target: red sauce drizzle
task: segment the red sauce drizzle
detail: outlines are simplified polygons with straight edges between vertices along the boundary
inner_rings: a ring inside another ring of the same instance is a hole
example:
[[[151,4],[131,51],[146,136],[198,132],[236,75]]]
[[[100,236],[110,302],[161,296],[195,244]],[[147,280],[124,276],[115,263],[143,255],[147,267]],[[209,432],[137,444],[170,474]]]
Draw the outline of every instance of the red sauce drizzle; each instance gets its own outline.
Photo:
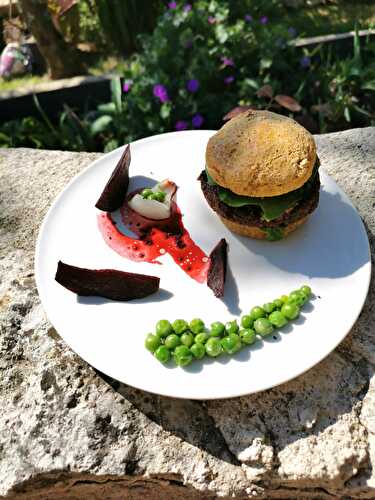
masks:
[[[167,252],[182,270],[197,282],[202,283],[206,282],[209,263],[209,259],[203,251],[192,239],[184,226],[180,216],[179,223],[181,230],[181,234],[177,235],[171,235],[157,228],[153,228],[144,238],[140,239],[132,238],[119,231],[109,213],[100,213],[97,217],[99,229],[107,245],[120,255],[131,260],[139,262],[141,261],[160,264],[157,259]],[[127,226],[129,221],[124,221]]]

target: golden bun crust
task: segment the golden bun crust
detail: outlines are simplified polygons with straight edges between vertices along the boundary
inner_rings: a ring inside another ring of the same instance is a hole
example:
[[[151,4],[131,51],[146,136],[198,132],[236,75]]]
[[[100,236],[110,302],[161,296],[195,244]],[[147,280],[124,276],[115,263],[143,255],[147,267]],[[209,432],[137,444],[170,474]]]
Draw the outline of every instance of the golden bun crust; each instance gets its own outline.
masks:
[[[281,195],[301,187],[311,176],[316,158],[316,147],[313,137],[306,129],[290,118],[267,111],[250,110],[242,113],[229,121],[214,135],[209,139],[206,150],[206,163],[207,171],[217,184],[239,195],[262,197]]]
[[[267,239],[266,233],[260,228],[256,226],[250,226],[241,224],[230,220],[220,216],[221,220],[227,228],[234,232],[243,236],[249,237],[255,239],[263,240]],[[307,220],[307,216],[291,223],[284,228],[284,238],[289,234],[294,231],[300,226]]]

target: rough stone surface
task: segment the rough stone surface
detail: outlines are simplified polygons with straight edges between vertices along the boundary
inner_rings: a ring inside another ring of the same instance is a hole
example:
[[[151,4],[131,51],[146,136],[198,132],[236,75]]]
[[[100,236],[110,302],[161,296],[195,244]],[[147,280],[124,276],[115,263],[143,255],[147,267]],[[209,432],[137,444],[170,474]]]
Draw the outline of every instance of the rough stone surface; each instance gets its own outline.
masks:
[[[100,155],[18,149],[0,150],[0,495],[15,499],[164,499],[251,498],[375,498],[375,363],[374,280],[362,315],[344,342],[320,364],[295,380],[266,392],[230,400],[203,402],[176,400],[152,395],[121,384],[96,372],[71,351],[46,319],[38,298],[33,275],[33,255],[36,236],[42,219],[53,199],[71,177]],[[348,194],[364,219],[374,254],[375,209],[375,127],[319,136],[317,141],[322,164]]]

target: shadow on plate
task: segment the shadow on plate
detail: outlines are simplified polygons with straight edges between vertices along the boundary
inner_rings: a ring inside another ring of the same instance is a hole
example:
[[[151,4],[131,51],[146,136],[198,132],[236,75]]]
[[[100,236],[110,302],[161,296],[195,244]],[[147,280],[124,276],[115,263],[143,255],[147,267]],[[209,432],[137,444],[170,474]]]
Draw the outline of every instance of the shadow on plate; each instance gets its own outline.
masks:
[[[260,255],[274,266],[288,272],[301,274],[311,278],[316,277],[337,278],[350,275],[360,268],[369,261],[369,255],[366,232],[358,214],[356,210],[344,201],[339,193],[333,194],[322,189],[320,193],[320,202],[317,210],[301,228],[284,240],[277,242],[269,242],[253,240],[233,234],[235,238],[251,252]]]
[[[170,299],[174,295],[169,291],[164,289],[160,289],[157,293],[153,294],[141,299],[136,299],[129,301],[133,304],[138,304],[143,305],[150,302],[160,302],[165,301]],[[96,305],[119,302],[123,301],[117,301],[98,296],[77,296],[77,302],[81,304],[90,305]]]
[[[224,294],[222,301],[226,306],[228,310],[231,314],[236,316],[240,315],[242,311],[239,307],[239,293],[237,284],[232,272],[230,264],[230,260],[228,257],[228,263],[226,275]]]

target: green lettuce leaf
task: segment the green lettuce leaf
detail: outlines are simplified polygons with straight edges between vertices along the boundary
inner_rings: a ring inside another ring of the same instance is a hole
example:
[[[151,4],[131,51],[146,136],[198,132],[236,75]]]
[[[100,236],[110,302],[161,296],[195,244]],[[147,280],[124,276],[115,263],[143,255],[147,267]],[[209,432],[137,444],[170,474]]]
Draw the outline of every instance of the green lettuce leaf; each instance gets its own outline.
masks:
[[[319,161],[317,160],[312,174],[309,180],[301,187],[286,194],[272,197],[251,197],[238,195],[225,188],[218,185],[206,171],[207,178],[210,185],[215,185],[219,187],[219,198],[222,202],[231,207],[237,208],[249,205],[258,206],[262,209],[262,218],[268,222],[278,218],[287,210],[293,207],[304,197],[311,188],[319,167]]]
[[[276,241],[281,240],[284,236],[284,231],[282,227],[272,227],[270,228],[262,228],[262,230],[267,234],[266,239],[269,241]]]
[[[288,193],[284,195],[266,198],[253,197],[239,196],[223,188],[219,188],[219,199],[224,203],[232,207],[240,207],[248,205],[253,205],[258,206],[262,209],[263,217],[267,222],[278,218],[288,209],[294,206],[302,197],[304,193],[298,193],[299,190]]]

